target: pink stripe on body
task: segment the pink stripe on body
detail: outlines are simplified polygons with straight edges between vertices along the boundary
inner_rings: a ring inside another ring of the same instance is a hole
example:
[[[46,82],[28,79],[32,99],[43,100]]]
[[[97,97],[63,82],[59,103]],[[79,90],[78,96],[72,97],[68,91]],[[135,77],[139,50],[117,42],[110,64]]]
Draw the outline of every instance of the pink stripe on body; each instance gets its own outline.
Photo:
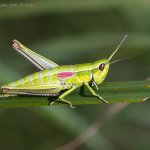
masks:
[[[72,76],[76,73],[72,72],[61,72],[63,73],[58,73],[57,77],[58,75],[58,78],[67,78]]]

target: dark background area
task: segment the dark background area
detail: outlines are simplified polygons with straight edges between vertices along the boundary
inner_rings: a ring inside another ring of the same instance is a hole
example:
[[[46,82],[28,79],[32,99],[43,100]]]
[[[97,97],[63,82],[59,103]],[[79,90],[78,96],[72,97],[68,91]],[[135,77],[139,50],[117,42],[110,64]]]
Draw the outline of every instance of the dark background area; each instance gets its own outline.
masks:
[[[37,71],[35,67],[21,56],[14,51],[12,47],[12,43],[13,39],[17,39],[31,49],[59,64],[74,64],[90,62],[103,58],[108,58],[117,46],[123,37],[127,34],[128,38],[123,44],[113,59],[132,57],[132,59],[112,65],[108,75],[105,81],[135,81],[148,79],[150,76],[150,36],[150,2],[137,0],[128,1],[110,0],[106,1],[98,0],[49,0],[41,1],[37,0],[13,1],[0,1],[0,78],[0,86],[7,83],[11,82]],[[86,105],[84,106],[78,106],[73,110],[66,106],[41,107],[31,108],[26,108],[0,109],[0,149],[10,150],[45,150],[54,149],[67,143],[82,133],[94,122],[101,118],[102,114],[109,109],[110,105]],[[128,149],[131,150],[150,149],[150,103],[147,102],[143,103],[137,103],[131,104],[121,112],[116,115],[103,126],[99,132],[81,145],[78,149],[94,150],[101,149],[109,150],[120,149],[124,150]]]

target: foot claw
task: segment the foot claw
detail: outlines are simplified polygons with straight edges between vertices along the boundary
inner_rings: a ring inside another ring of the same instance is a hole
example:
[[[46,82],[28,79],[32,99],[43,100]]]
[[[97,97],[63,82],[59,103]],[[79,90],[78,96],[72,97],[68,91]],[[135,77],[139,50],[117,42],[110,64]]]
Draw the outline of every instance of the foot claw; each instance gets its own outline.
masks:
[[[104,103],[108,103],[108,101],[103,98],[99,95],[94,95],[97,97]]]
[[[142,100],[143,102],[149,99],[150,99],[150,97],[147,97]]]
[[[49,106],[51,106],[59,100],[56,100],[51,102],[50,101]]]
[[[70,107],[70,108],[74,109],[76,107],[74,106],[73,106],[71,102],[63,101],[69,105]],[[58,101],[62,101],[61,99],[58,99],[54,101],[49,103],[49,106],[51,106]]]
[[[108,105],[108,101],[103,99],[102,98],[103,103],[107,103]]]
[[[70,105],[70,108],[74,109],[76,107],[71,104],[68,104]]]
[[[51,106],[56,102],[54,101],[50,103],[49,102],[49,106]]]

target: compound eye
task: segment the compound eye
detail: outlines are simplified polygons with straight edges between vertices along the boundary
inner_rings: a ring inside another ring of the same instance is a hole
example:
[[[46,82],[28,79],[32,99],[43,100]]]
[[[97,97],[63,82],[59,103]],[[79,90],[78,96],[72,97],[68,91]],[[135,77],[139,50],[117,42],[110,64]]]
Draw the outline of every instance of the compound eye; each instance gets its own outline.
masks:
[[[99,70],[103,71],[105,66],[105,64],[103,63],[99,66]]]

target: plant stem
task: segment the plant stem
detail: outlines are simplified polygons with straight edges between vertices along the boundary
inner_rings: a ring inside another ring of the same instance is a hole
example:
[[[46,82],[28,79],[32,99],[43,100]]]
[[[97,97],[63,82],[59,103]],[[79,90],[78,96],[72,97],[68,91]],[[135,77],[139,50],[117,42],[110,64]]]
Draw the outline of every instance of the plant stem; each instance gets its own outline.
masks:
[[[146,80],[148,81],[137,81],[117,82],[106,82],[100,85],[99,84],[99,89],[97,92],[95,88],[95,91],[108,101],[110,103],[129,102],[127,103],[136,102],[142,102],[146,100],[148,98],[150,98],[150,81]],[[23,107],[42,106],[48,106],[49,102],[52,101],[51,97],[25,96],[20,96],[16,97],[12,97],[4,98],[0,99],[0,105],[1,109],[3,107],[7,108],[10,107]],[[81,90],[79,89],[77,90],[66,97],[67,100],[71,101],[73,105],[95,104],[103,104],[100,100],[93,96],[92,96],[86,88],[84,92],[85,94],[83,97],[83,91],[79,91]],[[57,104],[63,104],[61,103],[54,103]]]

